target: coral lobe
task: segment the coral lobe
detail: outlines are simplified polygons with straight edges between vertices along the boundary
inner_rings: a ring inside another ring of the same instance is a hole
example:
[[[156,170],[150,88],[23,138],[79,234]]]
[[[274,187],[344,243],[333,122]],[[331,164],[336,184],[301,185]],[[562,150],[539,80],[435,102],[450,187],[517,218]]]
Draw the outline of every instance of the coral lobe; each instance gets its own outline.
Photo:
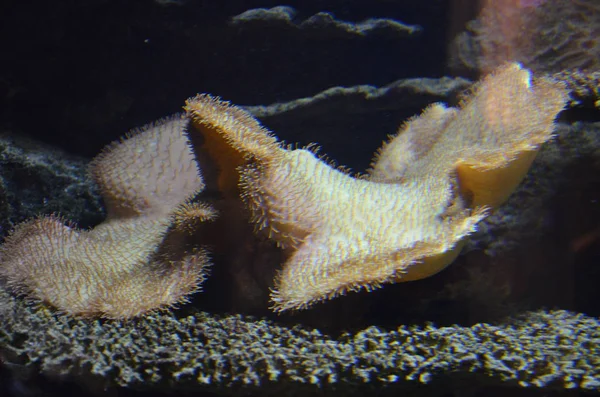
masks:
[[[19,225],[2,247],[0,273],[14,290],[30,298],[46,302],[65,312],[76,315],[127,318],[184,301],[186,296],[197,290],[205,275],[207,256],[203,250],[192,247],[176,254],[163,252],[161,248],[168,240],[173,215],[178,215],[177,208],[187,202],[203,185],[184,132],[187,120],[179,116],[151,124],[135,132],[129,138],[111,146],[92,162],[92,175],[100,187],[106,203],[108,216],[104,222],[91,230],[78,230],[56,217],[41,217]],[[205,210],[206,217],[210,219],[210,212]]]
[[[532,80],[530,72],[517,64],[507,64],[481,82],[457,110],[438,104],[430,106],[420,116],[409,121],[398,134],[379,151],[367,177],[355,178],[330,166],[316,157],[310,150],[285,148],[245,112],[215,98],[204,95],[190,99],[186,105],[187,112],[203,135],[233,149],[236,154],[236,172],[223,170],[231,179],[240,178],[239,188],[252,213],[253,222],[288,251],[288,258],[276,279],[272,299],[276,311],[305,308],[319,301],[362,288],[371,289],[387,282],[416,280],[435,274],[451,262],[460,251],[462,239],[471,233],[489,209],[499,206],[522,180],[540,144],[550,138],[555,116],[566,103],[566,89],[560,84],[542,79]]]

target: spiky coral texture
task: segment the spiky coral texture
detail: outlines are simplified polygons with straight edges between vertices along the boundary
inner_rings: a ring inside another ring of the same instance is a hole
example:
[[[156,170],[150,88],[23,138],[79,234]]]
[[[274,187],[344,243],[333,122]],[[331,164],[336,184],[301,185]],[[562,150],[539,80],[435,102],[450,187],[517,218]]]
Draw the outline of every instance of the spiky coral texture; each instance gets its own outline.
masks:
[[[174,305],[196,290],[204,277],[207,258],[205,252],[193,248],[172,252],[162,248],[168,241],[172,216],[176,216],[181,224],[187,224],[182,218],[193,211],[195,219],[209,219],[214,215],[209,208],[188,203],[189,199],[202,188],[203,184],[185,133],[188,120],[184,117],[179,116],[154,123],[132,132],[128,138],[110,146],[93,161],[91,172],[104,197],[108,215],[106,221],[90,231],[78,230],[55,217],[38,218],[18,226],[3,246],[0,258],[0,274],[12,289],[32,299],[44,301],[65,312],[83,316],[101,316],[113,318],[129,318],[145,312]]]
[[[379,152],[368,177],[357,179],[326,164],[308,150],[286,150],[249,115],[225,102],[205,95],[190,99],[185,107],[188,113],[211,146],[235,158],[234,163],[243,165],[242,170],[222,169],[235,177],[239,175],[241,192],[252,210],[254,222],[289,251],[290,255],[277,279],[272,299],[276,311],[304,308],[318,301],[361,288],[372,289],[386,282],[416,280],[437,273],[453,260],[459,252],[461,240],[472,231],[487,209],[499,205],[519,183],[529,166],[539,145],[551,136],[554,118],[566,102],[566,91],[562,85],[543,80],[532,82],[530,73],[516,64],[508,64],[482,82],[458,109],[449,109],[440,104],[433,105],[407,124],[402,132]]]
[[[375,288],[386,282],[414,280],[431,276],[452,262],[461,249],[462,241],[489,210],[501,204],[524,177],[539,146],[551,136],[555,116],[565,105],[566,91],[563,85],[543,78],[532,81],[531,73],[517,64],[507,64],[480,83],[456,110],[436,103],[408,123],[378,152],[368,175],[356,178],[321,161],[311,150],[285,148],[247,112],[205,94],[188,100],[186,110],[203,136],[203,149],[212,154],[220,170],[218,186],[229,198],[241,196],[251,209],[253,222],[288,251],[288,257],[275,282],[272,300],[276,311],[302,308],[352,290]],[[181,233],[193,233],[199,221],[215,218],[216,214],[210,207],[189,201],[203,185],[184,131],[188,119],[181,117],[155,124],[110,147],[94,161],[92,174],[102,189],[109,215],[105,223],[90,231],[79,231],[52,217],[34,220],[18,227],[2,249],[0,273],[14,290],[74,314],[125,318],[177,303],[196,290],[204,275],[205,253],[187,247]]]

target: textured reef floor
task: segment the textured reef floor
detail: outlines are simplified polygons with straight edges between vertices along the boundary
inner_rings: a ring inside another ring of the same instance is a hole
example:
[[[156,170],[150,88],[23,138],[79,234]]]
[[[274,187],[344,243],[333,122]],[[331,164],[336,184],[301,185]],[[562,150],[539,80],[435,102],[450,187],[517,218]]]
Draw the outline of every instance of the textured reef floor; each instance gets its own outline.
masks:
[[[3,291],[0,296],[0,315],[4,324],[0,334],[4,342],[3,357],[11,362],[31,365],[53,378],[70,378],[84,385],[108,386],[117,385],[158,391],[189,390],[218,390],[229,393],[254,393],[260,390],[261,395],[301,395],[326,393],[358,395],[375,390],[391,394],[412,391],[429,384],[429,394],[436,395],[446,388],[457,390],[474,386],[510,386],[543,388],[547,390],[563,389],[600,390],[600,325],[597,319],[564,311],[542,311],[526,313],[497,325],[479,324],[470,327],[404,326],[393,329],[370,327],[358,332],[333,338],[316,330],[299,326],[283,327],[272,322],[237,315],[219,316],[201,313],[178,318],[172,314],[149,315],[129,322],[76,320],[68,316],[57,316],[46,308],[34,309]]]

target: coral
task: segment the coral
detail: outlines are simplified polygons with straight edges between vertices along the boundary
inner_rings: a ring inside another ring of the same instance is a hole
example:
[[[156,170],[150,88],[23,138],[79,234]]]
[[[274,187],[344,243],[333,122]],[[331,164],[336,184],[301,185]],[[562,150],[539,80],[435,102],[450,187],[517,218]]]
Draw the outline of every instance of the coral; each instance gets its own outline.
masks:
[[[467,25],[467,31],[457,36],[454,42],[452,65],[459,68],[464,67],[469,69],[487,73],[506,61],[517,61],[536,72],[556,73],[566,69],[578,69],[596,71],[600,68],[600,44],[598,40],[600,27],[600,8],[596,0],[575,0],[571,1],[551,0],[529,6],[518,0],[490,0],[485,2],[478,18]]]
[[[64,379],[72,374],[79,381],[105,387],[116,384],[133,388],[173,391],[214,389],[225,395],[255,394],[266,395],[324,395],[365,395],[367,391],[378,395],[385,391],[393,395],[419,388],[419,396],[437,385],[447,392],[448,379],[454,379],[452,388],[496,385],[553,389],[579,389],[600,392],[600,325],[597,319],[565,311],[531,312],[497,325],[482,323],[471,326],[401,326],[387,330],[373,326],[335,339],[316,330],[296,326],[288,328],[266,321],[236,315],[219,318],[202,312],[178,319],[168,312],[142,316],[137,322],[104,321],[85,321],[56,315],[43,308],[35,309],[12,297],[0,286],[0,340],[3,362],[37,367],[45,375]]]
[[[314,303],[352,290],[375,288],[386,282],[408,281],[427,277],[440,271],[458,255],[463,237],[471,233],[489,207],[495,208],[505,200],[525,175],[539,146],[551,136],[556,114],[564,107],[567,92],[562,85],[546,79],[531,80],[530,72],[515,64],[508,64],[478,85],[458,110],[438,104],[430,106],[421,116],[410,121],[378,154],[368,176],[355,178],[319,160],[311,150],[283,148],[275,137],[248,114],[240,109],[206,95],[201,95],[187,101],[186,110],[205,140],[204,147],[218,159],[220,167],[219,183],[222,190],[236,194],[238,188],[251,209],[254,223],[289,252],[289,257],[277,278],[272,300],[276,311],[305,308]]]
[[[207,258],[203,251],[185,247],[176,247],[171,241],[180,231],[176,228],[169,230],[173,215],[178,219],[178,224],[189,226],[196,219],[209,219],[215,215],[207,208],[187,202],[203,185],[184,131],[188,122],[184,117],[179,116],[146,126],[134,132],[128,139],[112,145],[92,162],[92,176],[99,186],[107,209],[107,220],[89,231],[79,230],[54,216],[34,219],[19,225],[7,239],[0,256],[0,274],[11,289],[32,299],[48,303],[67,313],[85,316],[102,316],[114,318],[128,318],[150,310],[174,305],[196,290],[204,277]]]
[[[539,146],[551,136],[555,117],[567,99],[563,85],[541,77],[532,81],[530,72],[517,64],[507,64],[475,87],[457,110],[436,103],[408,122],[377,154],[368,175],[354,177],[319,160],[311,150],[285,148],[247,112],[203,94],[187,101],[186,110],[203,137],[195,155],[210,154],[218,170],[217,185],[224,196],[237,202],[241,196],[252,212],[252,221],[286,251],[288,257],[276,279],[272,299],[276,311],[305,308],[317,302],[359,289],[371,290],[384,283],[422,279],[437,273],[454,260],[462,248],[463,240],[487,212],[503,203],[526,174]],[[17,227],[2,249],[0,274],[16,292],[51,304],[71,314],[125,318],[177,303],[196,290],[203,277],[207,255],[187,245],[185,235],[193,234],[199,223],[217,216],[213,208],[189,200],[204,187],[184,130],[189,120],[178,117],[150,126],[106,150],[92,162],[92,176],[101,189],[107,208],[107,221],[90,231],[79,231],[55,217],[35,219]]]

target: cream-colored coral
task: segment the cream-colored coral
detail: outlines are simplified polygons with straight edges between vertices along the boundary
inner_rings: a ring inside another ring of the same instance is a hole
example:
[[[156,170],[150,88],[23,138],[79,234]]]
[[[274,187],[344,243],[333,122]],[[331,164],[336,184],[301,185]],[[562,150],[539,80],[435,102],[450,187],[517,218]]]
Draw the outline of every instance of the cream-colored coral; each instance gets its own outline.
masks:
[[[508,64],[484,80],[457,110],[438,104],[432,105],[420,116],[408,122],[399,135],[393,139],[378,153],[368,176],[358,179],[330,166],[305,149],[287,149],[276,143],[272,135],[242,110],[205,94],[187,101],[186,110],[209,145],[230,156],[239,167],[222,169],[222,181],[239,177],[241,193],[251,209],[255,223],[289,251],[289,256],[276,280],[272,300],[276,311],[304,308],[316,302],[353,290],[375,288],[386,282],[415,280],[437,273],[453,260],[459,252],[462,239],[471,232],[489,208],[499,205],[522,179],[540,144],[551,136],[554,118],[566,103],[566,91],[562,85],[545,80],[532,81],[530,72],[515,64]]]
[[[295,149],[281,145],[274,136],[243,110],[204,94],[188,100],[185,110],[203,137],[203,144],[194,149],[208,154],[216,161],[218,187],[229,199],[241,196],[251,210],[252,221],[287,251],[287,259],[275,282],[272,300],[276,311],[302,308],[352,290],[378,288],[382,283],[414,280],[434,275],[450,263],[459,253],[463,240],[488,211],[500,205],[522,180],[540,145],[551,136],[555,117],[568,99],[562,83],[543,78],[535,79],[518,64],[506,64],[475,87],[458,109],[435,103],[409,122],[378,152],[368,174],[357,178],[324,162],[309,149]],[[38,218],[20,225],[7,240],[0,253],[0,274],[12,289],[32,299],[44,301],[70,314],[126,318],[178,303],[195,290],[204,277],[207,254],[189,245],[185,236],[196,231],[198,223],[216,217],[213,208],[190,200],[204,186],[185,132],[189,119],[176,117],[145,127],[120,143],[114,144],[93,161],[92,173],[106,201],[108,215],[106,221],[90,231],[80,231],[55,217]]]
[[[214,215],[210,208],[188,202],[204,186],[185,132],[189,120],[182,116],[176,116],[134,131],[127,139],[112,145],[93,161],[91,170],[105,200],[108,215],[106,221],[91,230],[79,230],[56,217],[45,217],[32,220],[19,225],[2,247],[0,258],[0,274],[12,289],[31,299],[46,302],[62,311],[81,316],[102,316],[112,318],[129,318],[145,312],[174,305],[196,290],[206,275],[207,256],[202,250],[180,246],[174,253],[174,244],[168,244],[170,234],[179,232],[177,226],[190,224],[186,220],[211,219]],[[174,219],[176,224],[174,230],[169,229]]]
[[[558,112],[563,109],[568,98],[565,86],[547,78],[532,79],[531,73],[515,62],[500,68],[472,88],[470,96],[463,100],[459,109],[452,108],[448,109],[442,104],[434,104],[404,126],[397,135],[380,150],[370,171],[371,179],[380,180],[436,178],[447,180],[448,170],[456,171],[458,178],[458,186],[471,207],[487,206],[494,208],[503,203],[523,178],[534,158],[539,146],[551,137],[555,118]]]
[[[187,137],[185,133],[189,121],[185,116],[177,115],[134,130],[127,134],[125,138],[111,144],[93,160],[90,168],[92,176],[100,188],[106,205],[109,219],[142,216],[151,216],[162,217],[171,213],[175,207],[204,188],[203,182]]]

